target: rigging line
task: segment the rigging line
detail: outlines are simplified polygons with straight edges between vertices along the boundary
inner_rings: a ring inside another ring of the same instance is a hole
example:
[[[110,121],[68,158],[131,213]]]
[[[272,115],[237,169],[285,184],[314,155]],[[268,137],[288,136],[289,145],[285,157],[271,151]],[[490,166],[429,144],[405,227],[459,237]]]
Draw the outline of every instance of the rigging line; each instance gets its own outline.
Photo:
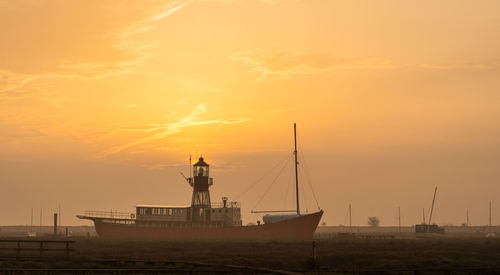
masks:
[[[249,191],[254,187],[267,176],[284,162],[288,160],[292,156],[288,155],[285,158],[280,161],[257,180],[251,184],[248,188],[241,193],[234,197],[234,200],[236,200],[241,197]]]
[[[283,206],[283,209],[285,209],[286,204],[287,200],[290,187],[290,186],[292,183],[292,177],[293,169],[293,165],[290,165],[289,178],[288,176],[287,185],[287,189],[285,194],[285,198]]]
[[[307,163],[305,159],[305,156],[302,150],[302,144],[299,145],[301,145],[299,148],[300,152],[300,156],[301,160],[304,164],[304,168],[306,176],[308,180],[308,183],[313,195],[313,197],[317,205],[319,211],[321,209],[315,193],[314,189],[312,185],[312,182],[309,175],[308,170]],[[299,140],[298,140],[300,143],[300,136],[299,134]]]
[[[319,210],[321,209],[319,205],[319,203],[316,196],[314,189],[312,185],[312,182],[309,175],[307,165],[305,159],[302,152],[301,153],[301,160],[304,164],[304,169],[308,184],[310,188],[314,199]]]
[[[267,194],[276,181],[279,177],[290,160],[291,159],[291,155],[290,154],[285,164],[281,169],[278,174],[271,183],[259,200],[252,209],[252,210],[256,210],[255,209],[260,203]]]

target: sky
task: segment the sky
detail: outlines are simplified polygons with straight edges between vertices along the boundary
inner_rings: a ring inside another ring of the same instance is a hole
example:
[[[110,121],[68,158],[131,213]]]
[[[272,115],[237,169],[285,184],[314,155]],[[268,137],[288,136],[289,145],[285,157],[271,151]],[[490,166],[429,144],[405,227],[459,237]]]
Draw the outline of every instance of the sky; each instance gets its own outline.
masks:
[[[178,0],[156,1],[67,0],[0,0],[0,225],[29,225],[32,207],[38,224],[40,208],[44,224],[51,225],[51,216],[61,204],[62,225],[92,224],[74,217],[86,210],[114,210],[131,213],[139,203],[176,205],[190,203],[191,189],[179,173],[189,174],[189,156],[203,156],[212,167],[212,202],[220,201],[223,195],[242,203],[243,224],[262,218],[250,210],[295,209],[292,171],[293,123],[298,125],[300,199],[302,212],[324,209],[323,221],[330,225],[347,224],[347,208],[351,203],[353,225],[366,225],[368,216],[378,216],[383,226],[397,225],[397,207],[401,207],[402,225],[412,225],[422,221],[422,207],[429,214],[434,188],[439,187],[433,220],[439,224],[463,224],[468,209],[472,225],[485,225],[488,221],[488,202],[492,201],[494,224],[500,224],[500,67],[500,2],[495,0],[381,1],[353,0]]]

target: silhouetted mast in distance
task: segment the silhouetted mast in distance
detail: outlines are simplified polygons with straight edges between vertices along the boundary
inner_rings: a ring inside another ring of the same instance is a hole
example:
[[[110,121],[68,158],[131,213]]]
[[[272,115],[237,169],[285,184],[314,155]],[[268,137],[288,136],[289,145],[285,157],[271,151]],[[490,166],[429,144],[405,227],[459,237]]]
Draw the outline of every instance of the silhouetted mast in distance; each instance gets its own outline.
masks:
[[[294,143],[295,167],[295,172],[296,190],[296,211],[299,216],[300,214],[299,201],[299,197],[298,178],[298,164],[297,147],[296,128],[296,123],[294,123]]]
[[[351,208],[351,204],[349,204],[349,222],[350,232],[352,235],[352,215]]]
[[[401,218],[400,207],[398,207],[398,230],[400,234],[401,232]]]
[[[433,211],[435,201],[437,189],[437,187],[435,187],[435,190],[432,202],[432,204],[429,220],[429,224],[431,224],[431,222]]]
[[[491,227],[491,200],[489,203],[489,227]]]

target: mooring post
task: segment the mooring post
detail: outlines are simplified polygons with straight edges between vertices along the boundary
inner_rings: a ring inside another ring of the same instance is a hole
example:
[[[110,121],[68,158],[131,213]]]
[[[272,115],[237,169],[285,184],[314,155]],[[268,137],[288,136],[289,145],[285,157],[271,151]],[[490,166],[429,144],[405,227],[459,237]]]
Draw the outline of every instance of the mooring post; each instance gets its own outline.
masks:
[[[21,242],[19,239],[17,242],[17,251],[16,258],[19,259],[20,257],[21,246]]]
[[[56,235],[57,235],[58,223],[58,214],[56,213],[54,213],[54,223],[53,234]]]
[[[43,241],[40,241],[40,257],[42,257],[43,251]]]
[[[316,243],[314,240],[312,243],[312,259],[313,267],[316,263]]]
[[[69,246],[69,241],[66,241],[66,256],[69,256],[70,249]]]

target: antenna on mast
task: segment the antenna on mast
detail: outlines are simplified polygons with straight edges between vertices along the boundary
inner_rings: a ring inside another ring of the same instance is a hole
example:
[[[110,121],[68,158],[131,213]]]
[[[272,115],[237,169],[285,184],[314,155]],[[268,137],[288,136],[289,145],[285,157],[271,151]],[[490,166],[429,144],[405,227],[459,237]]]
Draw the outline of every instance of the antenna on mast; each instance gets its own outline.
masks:
[[[433,212],[434,204],[436,196],[437,191],[437,187],[436,185],[433,198],[431,210],[429,220],[429,224],[431,224],[431,221]]]
[[[296,211],[299,216],[300,214],[299,201],[299,197],[298,178],[298,162],[297,147],[296,128],[296,123],[294,123],[294,146],[295,164],[295,172],[296,190]]]

